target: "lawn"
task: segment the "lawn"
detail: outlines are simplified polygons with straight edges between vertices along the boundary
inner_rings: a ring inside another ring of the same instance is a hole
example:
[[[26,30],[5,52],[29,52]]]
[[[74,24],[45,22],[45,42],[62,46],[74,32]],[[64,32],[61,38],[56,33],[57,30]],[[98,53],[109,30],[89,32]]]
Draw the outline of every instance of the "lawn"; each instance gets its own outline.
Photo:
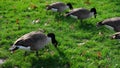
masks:
[[[72,3],[73,7],[75,8],[79,8],[81,7],[89,9],[93,7],[97,8],[97,13],[98,13],[96,18],[93,17],[85,20],[81,23],[80,20],[73,19],[69,17],[59,16],[58,13],[54,13],[50,11],[46,11],[46,5],[54,2],[58,2],[60,0],[0,0],[0,59],[4,59],[4,63],[0,64],[0,68],[120,68],[120,50],[119,40],[112,40],[111,41],[110,36],[115,33],[115,32],[104,27],[105,26],[98,28],[96,27],[96,23],[103,20],[107,18],[116,17],[120,16],[120,1],[118,0],[61,0],[61,2],[63,2],[68,3],[68,2]],[[18,50],[13,54],[10,53],[9,49],[17,38],[21,37],[23,35],[32,31],[40,30],[40,29],[44,30],[45,34],[51,32],[55,33],[57,41],[59,42],[59,44],[58,48],[56,48],[51,44],[50,44],[45,48],[40,50],[39,53],[39,57],[35,57],[35,53],[31,52],[27,57],[23,56],[24,52],[25,51],[19,50]]]

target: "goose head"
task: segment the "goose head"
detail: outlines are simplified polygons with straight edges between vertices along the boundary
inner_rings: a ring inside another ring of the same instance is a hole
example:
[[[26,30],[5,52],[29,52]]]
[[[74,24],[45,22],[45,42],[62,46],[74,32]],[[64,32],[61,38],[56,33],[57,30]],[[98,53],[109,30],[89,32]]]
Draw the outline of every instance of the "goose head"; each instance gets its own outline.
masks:
[[[53,33],[48,33],[47,36],[51,38],[52,43],[56,48],[58,43],[57,40],[55,38],[55,34]]]
[[[112,38],[110,39],[120,39],[120,32],[116,33],[110,37]]]
[[[70,3],[65,4],[72,10],[73,8],[72,4]]]
[[[50,5],[46,5],[46,10],[50,10],[52,7]]]
[[[95,19],[97,14],[96,8],[91,8],[90,12],[93,12],[94,14]]]
[[[98,22],[96,26],[99,27],[105,24],[101,23],[103,22],[101,21],[99,22]]]
[[[19,49],[19,47],[15,46],[11,46],[13,47],[9,48],[10,52],[13,53],[15,53],[13,52]]]

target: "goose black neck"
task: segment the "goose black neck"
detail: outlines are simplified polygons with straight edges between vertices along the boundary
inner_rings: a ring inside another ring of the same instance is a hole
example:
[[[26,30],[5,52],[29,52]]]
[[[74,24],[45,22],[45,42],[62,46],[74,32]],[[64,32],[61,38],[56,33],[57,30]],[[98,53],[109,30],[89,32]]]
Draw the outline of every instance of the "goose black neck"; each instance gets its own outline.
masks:
[[[52,41],[52,43],[56,48],[58,43],[57,40],[55,38],[55,37],[51,39]]]
[[[101,21],[97,23],[97,27],[104,25],[102,22],[103,21]]]
[[[90,12],[94,12],[94,15],[97,14],[96,8],[91,8]]]
[[[51,37],[52,44],[53,44],[56,48],[58,43],[57,40],[55,38],[55,37],[54,33],[50,33],[46,36]]]
[[[72,11],[73,7],[71,3],[67,3],[67,5]]]

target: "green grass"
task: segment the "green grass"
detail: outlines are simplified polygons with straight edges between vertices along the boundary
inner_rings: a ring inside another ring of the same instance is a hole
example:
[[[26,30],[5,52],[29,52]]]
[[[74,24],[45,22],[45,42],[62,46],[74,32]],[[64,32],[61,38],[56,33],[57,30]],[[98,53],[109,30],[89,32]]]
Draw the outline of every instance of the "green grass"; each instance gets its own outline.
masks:
[[[120,49],[119,41],[117,40],[112,40],[108,37],[111,35],[116,32],[108,30],[104,27],[99,28],[96,28],[96,23],[107,18],[116,17],[116,16],[120,16],[120,1],[118,0],[90,0],[90,4],[86,4],[85,1],[87,0],[60,0],[63,2],[70,2],[72,3],[74,8],[84,7],[85,8],[89,9],[93,7],[97,7],[97,18],[90,18],[83,21],[83,23],[82,23],[78,20],[73,19],[69,17],[67,18],[63,16],[58,16],[57,13],[53,13],[45,10],[46,5],[55,2],[57,2],[57,0],[17,0],[1,0],[0,3],[0,58],[2,58],[6,59],[5,63],[3,63],[0,67],[5,68],[12,68],[16,67],[21,68],[69,68],[120,68],[120,52],[119,47]],[[13,44],[16,39],[25,34],[32,31],[38,30],[41,29],[45,30],[45,33],[54,32],[59,43],[59,45],[57,49],[56,49],[51,45],[47,47],[50,47],[39,51],[40,55],[38,59],[34,53],[30,53],[30,55],[26,57],[23,56],[24,51],[19,50],[14,53],[15,54],[10,54],[9,50],[8,50],[11,45]],[[40,19],[39,23],[32,24],[32,21],[36,19]],[[99,36],[99,32],[101,32],[104,34],[100,35]],[[38,8],[33,8],[32,6],[36,6]],[[17,19],[19,24],[15,23]]]

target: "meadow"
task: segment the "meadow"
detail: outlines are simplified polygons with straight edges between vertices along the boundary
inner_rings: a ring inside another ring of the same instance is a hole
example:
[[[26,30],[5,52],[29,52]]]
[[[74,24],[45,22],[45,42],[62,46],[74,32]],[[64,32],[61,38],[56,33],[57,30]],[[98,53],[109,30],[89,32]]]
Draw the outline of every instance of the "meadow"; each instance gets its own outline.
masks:
[[[119,40],[114,40],[110,39],[110,36],[115,33],[115,32],[104,27],[105,26],[98,28],[96,27],[96,23],[103,20],[107,18],[115,17],[119,17],[120,15],[120,1],[118,0],[60,0],[61,3],[62,2],[68,3],[68,2],[72,3],[73,7],[75,8],[79,8],[81,7],[89,9],[93,7],[97,8],[97,16],[95,19],[94,17],[84,20],[81,24],[80,20],[78,20],[68,17],[66,17],[58,15],[58,13],[54,13],[50,11],[46,11],[46,5],[54,2],[58,2],[59,0],[0,0],[0,59],[4,59],[6,61],[2,64],[0,64],[0,68],[120,68],[120,44]],[[30,53],[27,57],[23,56],[24,52],[25,51],[19,50],[18,50],[13,54],[10,53],[9,49],[17,38],[21,37],[23,35],[32,31],[40,30],[44,30],[45,34],[51,32],[55,33],[57,41],[59,42],[59,44],[58,48],[56,48],[51,44],[46,47],[46,48],[39,50],[40,56],[36,57],[34,52]]]

